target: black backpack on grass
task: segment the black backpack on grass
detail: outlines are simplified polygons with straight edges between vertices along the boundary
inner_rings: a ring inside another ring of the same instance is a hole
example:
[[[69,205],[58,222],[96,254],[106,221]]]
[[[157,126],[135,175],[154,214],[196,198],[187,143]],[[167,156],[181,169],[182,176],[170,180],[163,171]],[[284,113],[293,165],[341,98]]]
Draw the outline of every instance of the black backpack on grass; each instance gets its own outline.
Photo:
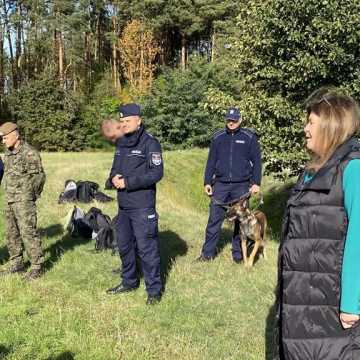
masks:
[[[98,251],[110,249],[113,250],[117,247],[115,231],[111,218],[107,215],[102,213],[100,209],[92,207],[85,216],[84,221],[92,228],[93,232],[93,239],[95,239],[95,249]]]
[[[84,219],[85,219],[85,215],[83,211],[79,208],[75,206],[71,213],[70,218],[69,216],[67,222],[66,226],[66,230],[70,233],[71,236],[77,237],[81,237],[87,239],[91,239],[93,231],[91,227]]]
[[[80,202],[84,203],[88,203],[92,202],[99,187],[97,183],[89,181],[78,181],[77,184],[77,200]]]

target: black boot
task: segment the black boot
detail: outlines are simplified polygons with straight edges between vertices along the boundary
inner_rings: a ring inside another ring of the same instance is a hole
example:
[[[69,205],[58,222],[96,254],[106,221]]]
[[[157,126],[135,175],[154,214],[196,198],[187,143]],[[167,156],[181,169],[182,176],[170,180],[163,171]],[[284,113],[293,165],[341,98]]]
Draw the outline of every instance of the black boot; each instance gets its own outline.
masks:
[[[4,276],[14,274],[21,274],[26,272],[26,269],[24,264],[22,263],[18,263],[20,264],[12,265],[9,268],[9,269],[1,271],[0,272],[0,276]]]
[[[146,305],[155,305],[159,303],[160,303],[161,299],[161,295],[148,295],[147,302],[146,300]]]
[[[131,287],[124,285],[122,283],[117,286],[109,289],[106,291],[108,295],[109,294],[114,295],[118,294],[125,293],[137,290],[138,288],[138,286],[134,287]]]
[[[43,275],[44,272],[42,268],[34,268],[36,269],[32,269],[23,276],[23,279],[27,281],[31,281],[35,280],[39,278]]]

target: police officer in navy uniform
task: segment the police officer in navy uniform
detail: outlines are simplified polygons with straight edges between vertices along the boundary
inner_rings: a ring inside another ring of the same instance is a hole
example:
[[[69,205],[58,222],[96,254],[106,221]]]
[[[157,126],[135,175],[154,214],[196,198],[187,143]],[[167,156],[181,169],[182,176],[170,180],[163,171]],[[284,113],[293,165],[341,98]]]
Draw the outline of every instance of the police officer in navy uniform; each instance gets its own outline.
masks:
[[[230,108],[226,115],[226,128],[215,133],[211,143],[205,173],[204,183],[206,194],[211,197],[210,210],[209,218],[206,230],[206,235],[201,254],[197,261],[208,261],[214,259],[222,224],[225,218],[225,214],[226,210],[220,205],[238,199],[243,195],[249,192],[257,194],[260,190],[262,172],[261,155],[261,150],[255,133],[251,130],[240,127],[242,120],[240,112],[237,108]],[[232,252],[233,260],[237,263],[241,262],[242,256],[240,247],[239,230],[238,222],[235,226],[234,235],[232,241]]]
[[[139,275],[136,262],[136,255],[139,255],[148,295],[147,304],[151,305],[160,301],[162,293],[162,283],[160,273],[160,259],[158,239],[158,215],[156,211],[156,183],[160,181],[163,176],[163,164],[161,147],[158,141],[145,131],[140,115],[140,107],[136,104],[127,104],[120,107],[120,115],[123,126],[124,136],[116,142],[116,150],[110,177],[114,186],[118,191],[119,210],[116,228],[119,251],[122,262],[122,279],[121,284],[108,290],[109,295],[129,292],[135,290],[139,287]]]

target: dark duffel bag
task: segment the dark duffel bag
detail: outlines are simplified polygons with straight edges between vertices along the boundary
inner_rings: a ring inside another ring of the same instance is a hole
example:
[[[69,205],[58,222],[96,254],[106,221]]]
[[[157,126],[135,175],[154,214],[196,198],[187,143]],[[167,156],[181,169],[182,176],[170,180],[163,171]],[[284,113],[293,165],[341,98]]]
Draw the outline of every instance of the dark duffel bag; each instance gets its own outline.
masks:
[[[99,187],[97,183],[89,181],[81,181],[77,182],[77,200],[80,202],[84,203],[88,203],[92,202]]]

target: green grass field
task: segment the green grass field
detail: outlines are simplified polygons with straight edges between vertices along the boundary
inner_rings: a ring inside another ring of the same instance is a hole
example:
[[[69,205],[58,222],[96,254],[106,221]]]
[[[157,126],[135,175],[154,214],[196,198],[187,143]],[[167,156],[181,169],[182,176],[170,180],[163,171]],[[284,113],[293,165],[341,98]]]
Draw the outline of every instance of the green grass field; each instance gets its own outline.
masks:
[[[119,283],[119,277],[110,272],[119,265],[119,257],[108,252],[94,253],[94,242],[71,238],[62,231],[62,220],[73,205],[57,205],[57,198],[66,179],[93,180],[103,186],[112,161],[112,153],[43,154],[43,160],[47,175],[47,183],[39,205],[39,224],[46,256],[46,274],[42,279],[27,284],[16,275],[0,279],[0,359],[104,360],[121,359],[143,360],[158,359],[221,359],[254,360],[269,359],[273,348],[271,341],[273,329],[272,316],[273,293],[276,279],[276,264],[279,229],[286,188],[267,177],[264,181],[265,197],[264,209],[269,218],[270,226],[267,262],[260,259],[253,269],[248,271],[232,262],[229,240],[232,234],[229,225],[225,225],[220,244],[219,256],[210,264],[192,263],[200,252],[207,218],[208,200],[202,191],[202,176],[207,152],[202,150],[169,152],[165,154],[165,176],[158,188],[158,210],[160,217],[160,241],[163,274],[166,279],[166,291],[162,302],[157,306],[149,307],[145,305],[146,295],[143,284],[138,291],[126,295],[110,296],[105,293],[106,289]],[[1,216],[0,233],[0,263],[5,267],[8,256],[4,240],[4,224]],[[112,216],[117,213],[116,201],[108,204],[93,204]],[[91,206],[80,206],[86,210]],[[109,195],[116,196],[110,190]]]

